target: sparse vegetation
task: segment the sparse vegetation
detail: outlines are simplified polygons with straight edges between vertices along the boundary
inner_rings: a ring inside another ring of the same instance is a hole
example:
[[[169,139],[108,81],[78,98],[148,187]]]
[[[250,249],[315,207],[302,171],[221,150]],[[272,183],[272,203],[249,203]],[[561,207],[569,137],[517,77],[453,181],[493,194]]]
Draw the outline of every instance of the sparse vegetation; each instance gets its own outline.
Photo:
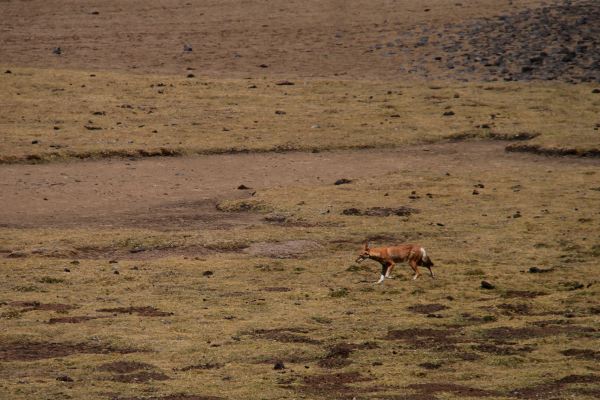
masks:
[[[446,0],[352,1],[340,5],[325,1],[213,2],[98,2],[97,6],[58,7],[56,0],[26,2],[1,1],[0,120],[0,399],[174,400],[263,399],[400,399],[423,400],[568,398],[590,400],[600,397],[599,347],[600,245],[599,126],[600,87],[589,79],[595,67],[585,61],[597,54],[589,35],[563,34],[578,29],[597,30],[600,7],[588,0],[549,4],[540,0],[451,2]],[[375,285],[381,267],[374,262],[353,263],[366,240],[374,246],[405,242],[422,243],[435,264],[436,277],[413,281],[409,267],[400,263],[383,285]],[[541,34],[522,28],[530,21],[552,21],[554,43],[548,49]],[[485,55],[497,51],[505,34],[512,63]],[[558,80],[533,79],[553,72],[548,60],[560,60]],[[525,50],[539,47],[549,54],[528,55]],[[168,47],[194,37],[197,42]],[[40,32],[38,18],[49,21]]]

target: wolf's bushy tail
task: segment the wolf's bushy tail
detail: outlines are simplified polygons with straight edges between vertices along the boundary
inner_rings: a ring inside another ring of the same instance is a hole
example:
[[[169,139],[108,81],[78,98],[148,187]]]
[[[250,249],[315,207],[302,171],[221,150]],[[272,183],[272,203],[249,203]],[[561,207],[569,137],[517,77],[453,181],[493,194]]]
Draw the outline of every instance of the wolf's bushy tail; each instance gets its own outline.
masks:
[[[429,257],[426,252],[424,248],[421,248],[421,264],[426,267],[428,268],[434,266],[434,264]]]

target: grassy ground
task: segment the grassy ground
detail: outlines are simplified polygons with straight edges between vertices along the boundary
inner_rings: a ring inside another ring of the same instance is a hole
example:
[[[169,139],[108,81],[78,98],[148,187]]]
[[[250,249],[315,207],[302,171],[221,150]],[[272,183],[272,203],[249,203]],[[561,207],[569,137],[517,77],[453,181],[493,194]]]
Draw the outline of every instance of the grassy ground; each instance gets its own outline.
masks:
[[[0,145],[0,162],[34,162],[70,158],[100,158],[110,156],[133,156],[219,153],[243,151],[302,150],[378,147],[396,147],[409,144],[468,138],[533,138],[527,145],[543,149],[565,149],[578,153],[597,152],[599,145],[597,109],[600,105],[600,95],[592,93],[593,85],[572,85],[557,83],[416,83],[398,82],[294,80],[294,85],[278,85],[281,81],[262,79],[208,81],[199,76],[192,78],[127,74],[114,72],[87,72],[12,68],[10,74],[0,73],[0,84],[4,89],[0,127],[4,139]]]
[[[516,157],[515,163],[491,160],[487,163],[426,166],[340,185],[287,186],[260,191],[250,200],[225,201],[220,207],[235,212],[247,203],[273,221],[239,229],[165,232],[135,229],[2,229],[2,251],[10,257],[1,259],[0,308],[2,327],[0,397],[18,399],[44,394],[45,398],[146,398],[178,394],[257,399],[306,398],[456,399],[465,397],[514,398],[596,398],[598,394],[598,277],[600,196],[596,164]],[[379,267],[374,263],[353,263],[362,242],[369,237],[373,245],[415,240],[426,247],[436,265],[437,278],[411,281],[408,266],[398,266],[394,279],[375,287]],[[343,215],[343,209],[396,208],[403,205],[419,210],[413,215],[380,217]],[[164,254],[164,258],[138,258],[130,251],[137,248],[181,250],[180,255]],[[277,259],[278,247],[300,242],[299,252]],[[496,289],[481,289],[482,279],[494,284]],[[112,263],[108,251],[123,251]],[[531,267],[549,271],[529,273]],[[273,369],[278,362],[286,368]]]

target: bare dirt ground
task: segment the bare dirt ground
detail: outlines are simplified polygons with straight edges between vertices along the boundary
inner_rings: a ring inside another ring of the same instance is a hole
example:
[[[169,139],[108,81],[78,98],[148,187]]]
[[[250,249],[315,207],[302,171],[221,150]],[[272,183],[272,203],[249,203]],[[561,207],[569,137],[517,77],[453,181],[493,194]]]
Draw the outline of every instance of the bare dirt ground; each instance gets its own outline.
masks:
[[[505,142],[460,142],[409,147],[399,150],[330,151],[319,153],[306,153],[215,155],[198,157],[59,163],[44,165],[1,165],[2,189],[0,196],[0,226],[13,228],[42,227],[133,227],[161,229],[222,228],[230,223],[255,223],[257,218],[247,214],[233,215],[217,210],[216,206],[221,200],[250,197],[254,192],[275,187],[332,184],[340,178],[358,179],[389,174],[416,166],[441,172],[450,168],[499,168],[508,164],[526,169],[529,163],[542,163],[550,168],[572,163],[599,165],[600,161],[571,158],[563,159],[504,153]]]
[[[235,0],[197,3],[183,0],[170,0],[159,2],[134,1],[125,3],[119,1],[91,2],[5,1],[0,4],[2,37],[0,41],[0,61],[12,65],[97,70],[132,70],[141,72],[186,74],[191,67],[196,74],[213,78],[259,76],[372,78],[376,79],[405,77],[411,73],[405,70],[406,54],[398,52],[382,55],[372,49],[398,40],[413,48],[421,33],[466,20],[514,13],[545,4],[542,0],[457,2],[433,0],[423,4],[411,0],[389,1],[318,1],[285,0],[240,2]],[[62,49],[61,55],[51,53],[56,46]],[[184,52],[184,44],[191,45],[192,51]],[[426,62],[437,63],[432,56]]]

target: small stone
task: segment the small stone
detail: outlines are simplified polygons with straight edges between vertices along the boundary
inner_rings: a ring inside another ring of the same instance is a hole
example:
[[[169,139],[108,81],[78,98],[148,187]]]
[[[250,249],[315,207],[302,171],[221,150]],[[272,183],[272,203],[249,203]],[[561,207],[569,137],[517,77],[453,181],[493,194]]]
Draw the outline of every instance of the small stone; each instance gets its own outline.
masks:
[[[346,178],[342,178],[335,181],[334,185],[337,185],[348,184],[352,182],[352,180]]]
[[[495,286],[490,283],[486,281],[481,281],[481,288],[491,290],[491,289],[495,289]]]
[[[456,114],[452,111],[447,111],[443,113],[443,116],[452,116]]]
[[[70,377],[66,375],[62,375],[56,378],[57,381],[68,382],[73,382],[74,380]]]
[[[283,80],[275,83],[276,85],[281,86],[288,86],[295,85],[295,83],[287,80]]]
[[[195,76],[195,75],[191,73],[187,75],[187,78],[194,78]]]
[[[238,186],[237,189],[240,190],[247,190],[252,188],[245,186],[247,185],[242,184]]]
[[[273,369],[276,370],[281,370],[285,369],[285,366],[283,362],[281,361],[277,361],[275,364]]]
[[[70,269],[68,268],[64,268],[63,271],[68,273],[69,271],[70,273]]]
[[[213,275],[214,273],[212,271],[208,270],[206,271],[204,271],[202,275],[206,277],[209,277]]]

